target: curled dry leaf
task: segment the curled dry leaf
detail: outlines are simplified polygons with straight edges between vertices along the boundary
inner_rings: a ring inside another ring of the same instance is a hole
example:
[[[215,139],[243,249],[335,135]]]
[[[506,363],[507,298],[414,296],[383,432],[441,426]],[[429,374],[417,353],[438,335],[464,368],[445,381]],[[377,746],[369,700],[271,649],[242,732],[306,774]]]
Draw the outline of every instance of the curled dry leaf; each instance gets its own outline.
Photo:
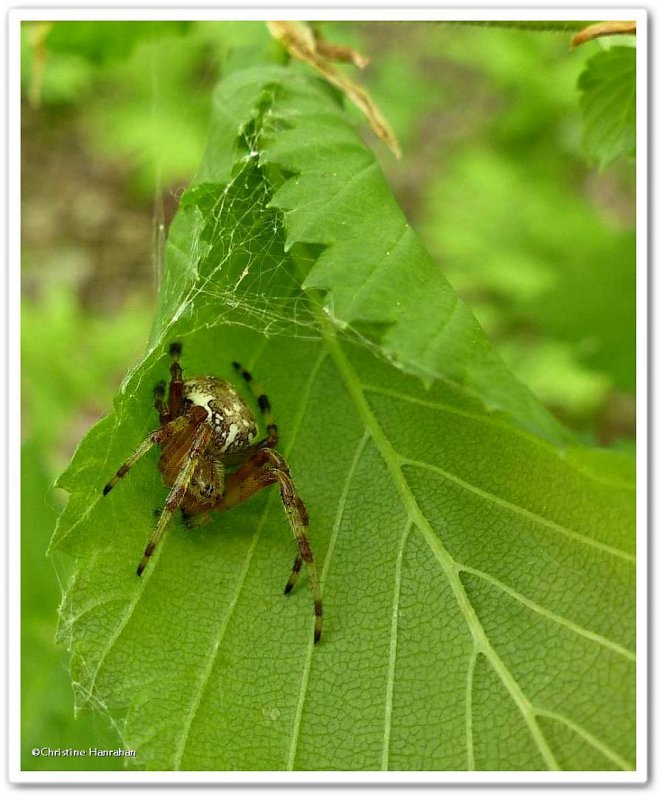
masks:
[[[636,21],[607,21],[590,25],[583,29],[574,36],[571,42],[572,47],[576,47],[594,39],[605,36],[636,33]]]
[[[267,24],[272,36],[282,44],[292,56],[309,64],[315,69],[330,83],[341,91],[362,111],[376,135],[387,145],[397,158],[401,158],[401,148],[391,127],[369,94],[360,86],[340,73],[330,62],[335,61],[345,61],[362,68],[368,63],[368,59],[350,48],[326,42],[306,24],[292,21],[269,21]]]
[[[328,42],[322,38],[319,32],[315,28],[314,33],[317,51],[320,55],[330,60],[353,64],[357,68],[362,69],[368,65],[370,59],[352,48],[346,46]]]

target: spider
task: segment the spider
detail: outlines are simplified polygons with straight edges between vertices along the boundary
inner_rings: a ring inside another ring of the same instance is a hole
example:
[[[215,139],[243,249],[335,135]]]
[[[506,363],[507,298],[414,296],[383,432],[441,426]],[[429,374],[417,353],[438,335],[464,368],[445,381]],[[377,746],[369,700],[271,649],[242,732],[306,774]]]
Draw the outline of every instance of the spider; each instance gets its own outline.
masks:
[[[183,345],[174,341],[168,349],[171,358],[168,397],[165,402],[165,381],[158,383],[154,391],[160,426],[149,434],[103,489],[103,496],[107,494],[154,445],[162,447],[158,467],[170,491],[153,532],[137,569],[138,577],[142,575],[174,512],[180,507],[186,526],[193,527],[209,523],[211,511],[225,511],[243,502],[262,489],[275,483],[279,484],[282,502],[297,545],[297,553],[284,593],[288,594],[293,589],[303,563],[307,565],[314,602],[314,643],[319,642],[322,625],[322,599],[316,570],[307,534],[308,514],[293,482],[287,462],[277,450],[278,429],[273,420],[269,399],[240,364],[233,362],[234,369],[245,381],[256,400],[265,422],[267,438],[254,443],[257,427],[254,415],[232,383],[212,376],[198,376],[184,381],[180,360]]]

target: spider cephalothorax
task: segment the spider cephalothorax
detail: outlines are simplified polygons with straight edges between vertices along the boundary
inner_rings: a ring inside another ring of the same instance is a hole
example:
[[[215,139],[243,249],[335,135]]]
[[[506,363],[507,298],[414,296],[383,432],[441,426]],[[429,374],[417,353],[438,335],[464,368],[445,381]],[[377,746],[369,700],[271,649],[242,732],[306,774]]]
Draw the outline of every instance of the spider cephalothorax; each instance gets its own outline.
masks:
[[[319,584],[307,535],[308,515],[291,477],[288,464],[275,448],[278,442],[278,430],[273,421],[268,397],[255,385],[251,375],[237,363],[232,364],[255,396],[266,423],[266,438],[256,443],[257,426],[254,415],[233,384],[211,376],[200,376],[184,381],[179,361],[182,349],[180,343],[172,343],[169,350],[172,360],[168,396],[165,401],[165,382],[160,382],[155,389],[155,406],[159,414],[160,426],[147,437],[103,489],[105,496],[140,458],[156,444],[160,445],[159,469],[166,484],[171,489],[137,570],[141,577],[174,511],[179,507],[189,527],[209,523],[211,511],[223,511],[241,503],[263,488],[278,482],[283,504],[299,550],[284,592],[288,594],[294,586],[303,562],[307,565],[314,599],[315,620],[314,641],[318,642],[321,633],[322,605]]]

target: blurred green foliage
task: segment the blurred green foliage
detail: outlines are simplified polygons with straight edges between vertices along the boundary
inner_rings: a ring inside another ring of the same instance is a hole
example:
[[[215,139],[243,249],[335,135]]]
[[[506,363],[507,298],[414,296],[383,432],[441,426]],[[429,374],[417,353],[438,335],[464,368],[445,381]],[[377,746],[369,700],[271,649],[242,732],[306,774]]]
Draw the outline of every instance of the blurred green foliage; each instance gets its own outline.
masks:
[[[135,47],[145,41],[154,41],[165,36],[176,36],[187,33],[191,23],[186,21],[139,21],[135,22],[125,21],[107,22],[102,26],[96,21],[61,21],[52,26],[48,32],[46,42],[49,52],[73,54],[92,64],[106,64],[112,62],[119,62],[129,57]]]
[[[21,545],[22,575],[21,680],[23,689],[21,708],[22,731],[21,764],[23,770],[102,770],[123,768],[122,758],[91,759],[86,756],[32,756],[31,749],[44,747],[85,750],[90,746],[110,749],[119,746],[120,740],[105,717],[97,714],[87,714],[79,720],[74,718],[72,686],[64,651],[55,649],[53,643],[60,593],[53,565],[44,557],[49,532],[55,524],[59,510],[50,487],[52,479],[43,462],[44,454],[39,442],[32,439],[23,445],[21,454],[22,468],[22,519],[23,533]]]
[[[24,431],[21,459],[22,510],[21,573],[22,626],[21,630],[22,728],[22,768],[28,770],[111,770],[123,768],[123,758],[55,757],[32,757],[32,747],[72,748],[85,750],[89,747],[113,749],[121,742],[105,716],[90,712],[76,720],[74,716],[74,698],[64,650],[53,645],[61,592],[58,580],[66,580],[69,564],[61,558],[55,567],[45,556],[50,537],[60,511],[62,498],[53,487],[54,476],[62,470],[82,434],[109,406],[132,353],[137,357],[142,350],[150,320],[149,309],[130,307],[120,311],[111,337],[107,321],[80,310],[72,293],[61,289],[48,291],[37,303],[26,299],[22,307],[22,384]]]
[[[169,185],[173,181],[189,182],[198,167],[208,125],[212,89],[223,67],[250,57],[257,61],[261,49],[268,51],[273,46],[262,23],[200,23],[71,22],[54,24],[43,32],[44,62],[39,77],[39,98],[44,106],[73,108],[85,135],[86,146],[95,157],[125,165],[130,187],[143,198],[153,198],[156,187]],[[30,41],[35,37],[34,27],[23,24],[23,83],[26,94],[31,92],[38,53]]]
[[[633,139],[602,103],[609,91],[626,117],[634,110],[629,87],[631,47],[591,43],[571,52],[567,35],[428,23],[321,23],[326,38],[356,46],[373,59],[363,74],[342,67],[368,88],[395,128],[406,154],[398,165],[375,144],[401,205],[456,290],[470,305],[506,361],[540,398],[586,440],[631,448],[634,435],[635,343],[635,244]],[[106,410],[127,368],[143,349],[152,316],[155,279],[148,241],[145,256],[128,253],[139,265],[127,285],[99,271],[97,250],[81,260],[102,202],[96,193],[76,226],[66,199],[113,178],[103,202],[140,213],[159,234],[159,223],[198,169],[207,131],[212,88],[223,72],[257,61],[284,58],[262,23],[24,23],[23,27],[24,167],[37,160],[45,169],[23,187],[25,301],[22,375],[25,433],[23,460],[23,746],[112,746],[115,734],[93,716],[73,721],[71,691],[59,652],[51,645],[60,587],[44,556],[59,502],[50,487],[88,426]],[[27,750],[25,769],[119,768],[111,759],[35,761]],[[101,317],[93,298],[112,297],[111,316]],[[118,232],[114,224],[98,233],[101,248]],[[589,157],[605,167],[599,175]]]
[[[635,260],[634,163],[628,158],[607,165],[631,147],[619,139],[618,115],[626,116],[626,139],[634,138],[634,49],[597,44],[571,52],[566,34],[528,34],[523,31],[452,26],[421,27],[412,41],[396,36],[386,63],[399,63],[404,48],[415,55],[387,81],[382,64],[369,77],[373,92],[392,120],[390,104],[393,93],[399,98],[401,115],[396,117],[410,163],[400,172],[390,169],[408,199],[407,212],[458,293],[469,303],[507,363],[551,409],[573,427],[584,441],[631,447],[634,420],[629,405],[635,389]],[[592,117],[596,130],[590,133],[579,107],[579,87],[594,92],[595,102],[586,93],[581,96],[586,118]],[[610,98],[604,96],[601,81],[605,59],[609,61]],[[588,161],[589,137],[595,140],[591,155],[606,168],[600,175]],[[624,89],[619,110],[608,116],[602,112]],[[616,421],[615,405],[622,405],[621,420]],[[411,169],[417,181],[401,177]],[[606,123],[609,140],[598,130]],[[401,87],[392,88],[400,73]],[[608,431],[608,417],[616,426]]]

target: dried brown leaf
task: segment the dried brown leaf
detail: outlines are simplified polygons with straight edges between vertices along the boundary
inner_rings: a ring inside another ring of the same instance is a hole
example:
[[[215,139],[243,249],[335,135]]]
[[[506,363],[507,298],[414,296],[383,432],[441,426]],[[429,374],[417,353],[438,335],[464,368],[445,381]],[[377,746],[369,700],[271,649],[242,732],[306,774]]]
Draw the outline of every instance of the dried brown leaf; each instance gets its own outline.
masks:
[[[279,41],[292,56],[307,63],[320,73],[326,80],[341,91],[362,111],[376,135],[387,145],[397,158],[401,158],[401,148],[391,127],[367,91],[358,84],[341,74],[330,61],[347,61],[361,67],[368,63],[366,58],[350,48],[325,42],[320,36],[315,34],[307,24],[291,21],[271,21],[267,23],[272,36]]]

